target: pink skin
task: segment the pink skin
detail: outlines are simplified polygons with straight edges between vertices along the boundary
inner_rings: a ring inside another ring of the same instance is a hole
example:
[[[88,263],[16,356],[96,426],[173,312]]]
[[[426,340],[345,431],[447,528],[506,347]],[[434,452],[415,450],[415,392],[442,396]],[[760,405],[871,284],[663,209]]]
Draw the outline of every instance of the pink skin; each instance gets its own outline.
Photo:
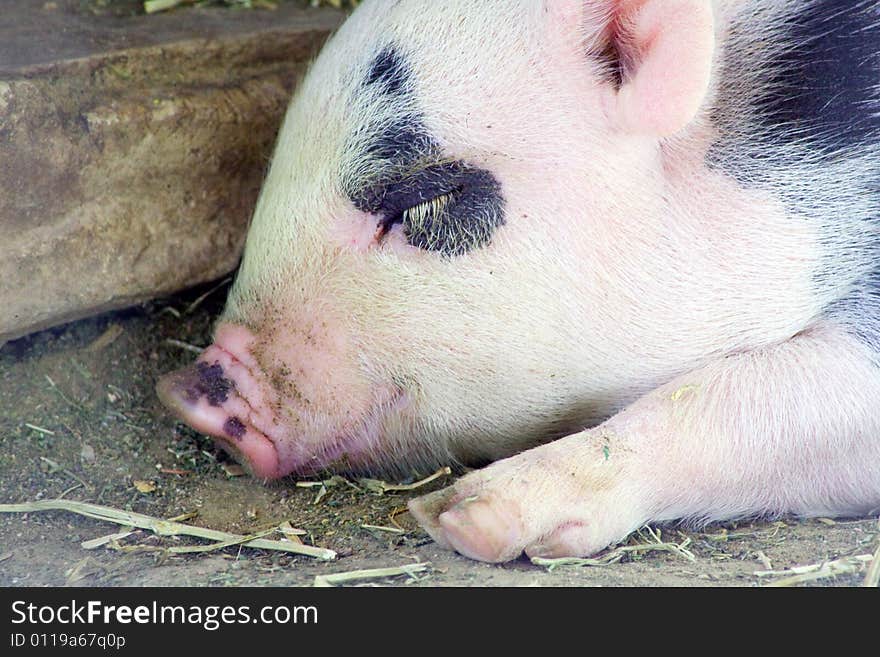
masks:
[[[254,353],[261,348],[254,334],[242,326],[221,322],[216,332],[215,343],[206,349],[193,366],[164,376],[157,387],[161,401],[182,420],[197,430],[215,437],[221,446],[246,466],[255,477],[275,479],[293,472],[311,473],[328,466],[344,456],[352,467],[368,460],[380,437],[383,423],[390,414],[400,411],[405,404],[403,393],[392,387],[372,386],[348,376],[349,385],[329,387],[323,383],[328,370],[341,369],[332,350],[326,349],[333,339],[320,340],[324,349],[311,347],[307,343],[272,345],[263,351],[280,360],[286,371],[298,368],[296,381],[282,380],[282,391],[273,386]],[[346,399],[344,412],[323,401],[329,394]],[[334,413],[322,415],[309,411],[312,396],[319,408],[331,408]]]
[[[338,213],[338,218],[331,223],[331,236],[338,246],[361,254],[378,247],[381,243],[383,248],[407,255],[409,257],[425,257],[420,251],[408,245],[401,226],[396,225],[386,232],[380,230],[381,224],[376,217],[368,213],[357,210],[347,202],[342,211]]]
[[[409,502],[410,511],[440,545],[452,548],[469,557],[490,562],[509,561],[524,552],[530,556],[555,557],[588,555],[620,540],[646,522],[683,518],[703,520],[789,512],[807,515],[852,515],[876,512],[880,506],[880,423],[871,401],[880,398],[880,379],[865,347],[834,326],[816,327],[780,345],[714,362],[658,388],[600,426],[504,460],[460,479],[454,486]]]
[[[226,325],[218,330],[216,343],[208,347],[192,367],[164,376],[157,387],[160,399],[172,411],[196,430],[216,437],[224,448],[247,465],[255,476],[268,479],[279,477],[283,474],[278,452],[273,441],[255,426],[259,421],[252,410],[259,405],[261,391],[254,383],[250,368],[244,363],[249,362],[247,348],[253,341],[251,334],[242,327]],[[200,389],[199,365],[214,368],[215,375],[208,379],[201,377],[201,387],[214,387],[217,392],[212,402],[209,395]],[[243,354],[244,362],[235,357],[233,353]]]
[[[450,93],[447,67],[435,64],[420,72],[422,106],[447,112],[430,125],[452,155],[474,154],[504,184],[508,221],[498,239],[464,265],[473,266],[508,248],[515,266],[499,257],[496,275],[526,285],[536,276],[509,276],[516,267],[540,276],[551,257],[568,265],[525,291],[546,326],[574,324],[560,341],[542,335],[545,346],[561,344],[568,362],[543,358],[516,371],[499,368],[494,377],[524,387],[581,375],[576,395],[599,402],[603,418],[632,402],[604,424],[500,461],[460,479],[453,487],[411,501],[410,511],[438,542],[474,559],[497,562],[520,556],[584,556],[611,544],[646,522],[688,518],[706,520],[775,513],[829,514],[864,513],[880,506],[880,421],[875,410],[880,378],[867,350],[837,326],[815,324],[819,303],[813,298],[811,268],[817,262],[810,235],[794,229],[770,199],[757,199],[703,164],[703,150],[712,140],[713,125],[699,114],[708,94],[714,43],[711,3],[681,0],[621,0],[606,4],[630,30],[614,47],[633,65],[620,89],[584,74],[583,0],[551,0],[541,52],[552,63],[519,87],[534,94],[484,107],[483,87]],[[261,234],[249,242],[251,304],[238,310],[253,329],[221,322],[215,341],[194,367],[166,377],[159,384],[161,399],[183,420],[218,439],[263,479],[339,465],[341,469],[368,465],[383,453],[403,463],[408,455],[392,442],[405,417],[443,428],[464,408],[475,428],[498,424],[497,410],[518,421],[517,411],[492,394],[502,387],[468,383],[466,403],[453,394],[480,362],[484,369],[501,350],[488,347],[527,325],[513,314],[500,332],[449,331],[443,322],[425,322],[439,367],[411,368],[431,384],[415,387],[421,418],[398,387],[378,379],[407,361],[395,348],[371,356],[353,344],[358,331],[382,346],[422,328],[408,304],[454,291],[452,276],[443,288],[428,285],[445,272],[433,255],[408,247],[398,225],[381,243],[404,277],[371,278],[378,270],[376,218],[358,211],[346,200],[324,198],[278,162],[310,150],[283,134]],[[396,331],[373,334],[372,308],[357,301],[377,289],[387,293]],[[522,437],[503,429],[492,440],[509,454]],[[395,296],[401,280],[417,280],[416,294]],[[555,304],[556,298],[586,299],[586,304]],[[283,275],[262,277],[260,267],[280,269]],[[278,259],[277,242],[289,247]]]

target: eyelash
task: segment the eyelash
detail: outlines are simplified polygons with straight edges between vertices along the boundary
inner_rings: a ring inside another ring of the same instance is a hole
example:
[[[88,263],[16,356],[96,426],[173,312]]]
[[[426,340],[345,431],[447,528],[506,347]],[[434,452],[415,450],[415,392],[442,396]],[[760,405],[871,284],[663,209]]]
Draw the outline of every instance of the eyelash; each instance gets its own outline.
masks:
[[[426,219],[436,220],[452,200],[456,192],[449,192],[410,207],[395,215],[383,220],[379,227],[378,236],[380,240],[387,234],[394,225],[398,223],[411,228],[423,225]]]
[[[403,211],[401,215],[402,222],[412,225],[421,225],[426,217],[438,217],[452,199],[452,193],[445,193],[430,200],[416,205]]]

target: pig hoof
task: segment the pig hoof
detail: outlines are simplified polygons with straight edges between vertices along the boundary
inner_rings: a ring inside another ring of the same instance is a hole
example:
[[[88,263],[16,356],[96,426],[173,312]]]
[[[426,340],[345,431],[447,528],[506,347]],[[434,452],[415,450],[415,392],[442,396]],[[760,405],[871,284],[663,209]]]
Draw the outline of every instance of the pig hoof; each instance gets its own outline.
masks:
[[[469,558],[490,563],[498,563],[515,559],[524,551],[530,556],[542,556],[564,552],[564,540],[557,547],[554,532],[552,541],[545,540],[529,543],[528,535],[521,516],[514,504],[503,500],[484,499],[477,495],[463,496],[454,486],[409,502],[409,509],[417,520],[441,547],[452,549]]]
[[[461,498],[453,486],[411,501],[409,507],[411,513],[441,547],[452,549],[472,559],[489,562],[503,562],[517,557],[522,550],[522,546],[516,547],[523,528],[511,509],[500,509],[491,503],[474,498]]]
[[[410,502],[409,509],[418,522],[441,547],[454,550],[467,557],[484,562],[497,563],[514,560],[524,552],[529,557],[553,558],[589,555],[624,537],[639,525],[638,521],[621,525],[615,522],[589,521],[585,518],[555,519],[554,515],[566,507],[532,508],[524,511],[518,502],[486,496],[463,496],[454,486]]]
[[[468,558],[495,563],[515,559],[524,552],[530,557],[558,558],[588,556],[623,538],[649,520],[640,488],[631,484],[634,478],[628,468],[616,466],[606,458],[599,442],[597,447],[582,435],[576,435],[498,462],[461,478],[453,486],[410,501],[409,508],[413,516],[441,547],[454,549]]]
[[[446,539],[444,530],[439,522],[439,516],[449,505],[456,495],[454,487],[450,486],[441,490],[410,500],[407,505],[410,512],[417,521],[438,545],[446,549],[454,549],[451,543]]]
[[[514,511],[486,501],[466,499],[440,515],[438,519],[447,539],[454,549],[465,556],[477,560],[496,563],[510,560],[519,556],[523,548],[520,542],[523,531],[522,525]]]

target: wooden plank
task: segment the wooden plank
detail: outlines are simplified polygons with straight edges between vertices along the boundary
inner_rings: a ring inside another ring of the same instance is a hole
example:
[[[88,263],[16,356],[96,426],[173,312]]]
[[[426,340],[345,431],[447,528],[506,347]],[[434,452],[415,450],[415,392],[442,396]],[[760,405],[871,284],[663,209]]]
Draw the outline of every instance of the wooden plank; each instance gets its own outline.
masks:
[[[303,9],[296,3],[284,3],[275,11],[232,11],[221,9],[189,9],[152,17],[84,14],[81,0],[5,0],[0,27],[0,309],[0,342],[52,325],[163,295],[224,275],[235,267],[277,130],[295,82],[344,14],[331,9]]]

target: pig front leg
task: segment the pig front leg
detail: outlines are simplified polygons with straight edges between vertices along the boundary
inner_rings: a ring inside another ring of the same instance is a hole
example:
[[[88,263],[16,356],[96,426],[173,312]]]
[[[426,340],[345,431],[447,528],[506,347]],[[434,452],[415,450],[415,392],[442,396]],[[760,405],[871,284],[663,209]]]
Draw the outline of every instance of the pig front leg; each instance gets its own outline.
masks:
[[[647,522],[683,519],[703,522],[740,517],[792,513],[808,516],[864,514],[880,508],[880,368],[877,355],[841,329],[819,325],[775,346],[722,358],[656,389],[599,426],[508,458],[461,478],[454,486],[411,501],[410,511],[438,543],[475,559],[493,562],[510,560],[522,554],[550,557],[589,555],[623,538]]]

